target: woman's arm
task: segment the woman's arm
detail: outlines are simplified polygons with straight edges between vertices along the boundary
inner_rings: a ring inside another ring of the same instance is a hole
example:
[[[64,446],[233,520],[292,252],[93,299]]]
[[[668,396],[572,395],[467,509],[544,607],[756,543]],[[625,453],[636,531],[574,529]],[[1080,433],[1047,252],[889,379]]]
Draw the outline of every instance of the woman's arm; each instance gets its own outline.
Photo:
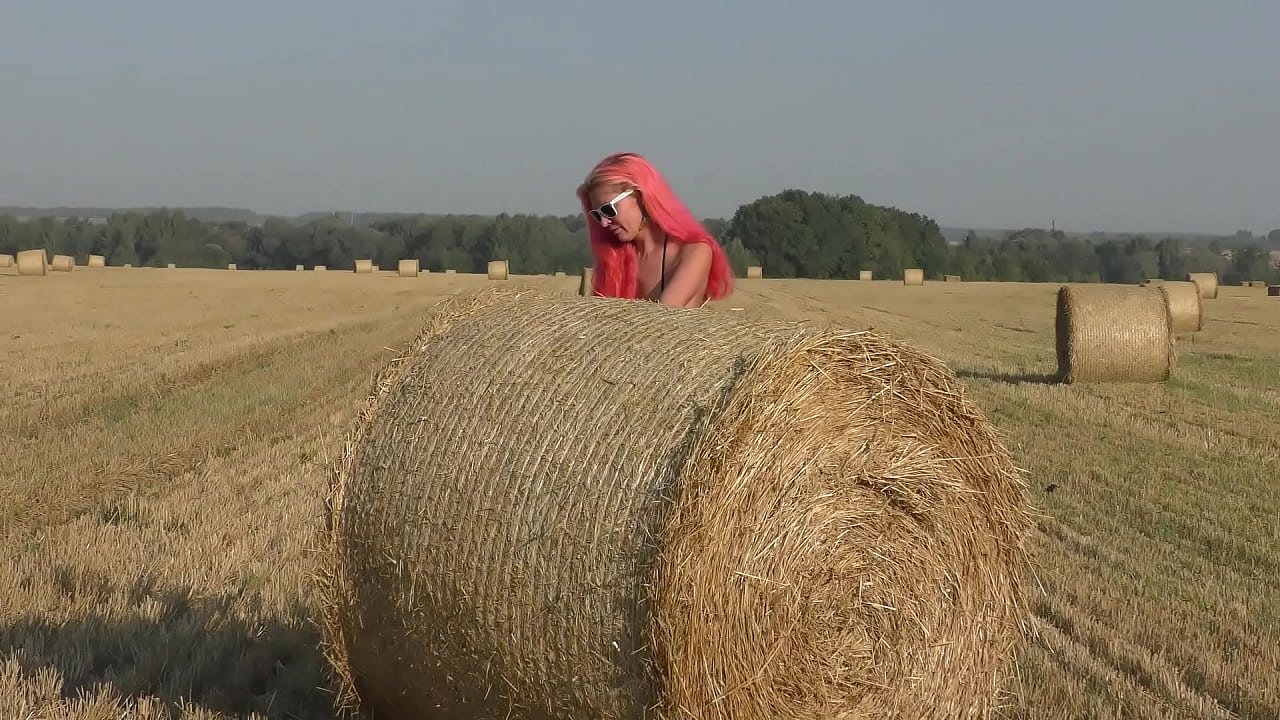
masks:
[[[659,299],[660,303],[680,307],[700,307],[705,299],[707,283],[713,260],[712,248],[703,243],[689,243],[682,247],[678,266],[667,283],[666,288]]]

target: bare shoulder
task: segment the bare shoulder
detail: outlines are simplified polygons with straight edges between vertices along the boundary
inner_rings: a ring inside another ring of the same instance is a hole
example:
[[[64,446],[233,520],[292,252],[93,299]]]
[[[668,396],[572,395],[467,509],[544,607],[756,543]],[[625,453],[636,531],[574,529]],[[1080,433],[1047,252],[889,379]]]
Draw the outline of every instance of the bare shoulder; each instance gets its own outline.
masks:
[[[709,268],[713,258],[712,250],[709,245],[701,242],[683,243],[680,254],[680,260],[681,264],[688,263],[696,265],[704,265]]]

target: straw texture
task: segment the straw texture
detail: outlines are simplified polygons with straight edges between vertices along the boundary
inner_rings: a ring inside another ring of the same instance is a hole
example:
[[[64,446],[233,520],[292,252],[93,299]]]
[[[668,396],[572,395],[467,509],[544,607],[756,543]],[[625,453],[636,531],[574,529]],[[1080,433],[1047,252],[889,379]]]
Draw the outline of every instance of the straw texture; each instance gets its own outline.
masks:
[[[1066,383],[1087,382],[1163,382],[1171,376],[1174,361],[1174,334],[1166,287],[1136,288],[1129,286],[1087,285],[1061,287],[1057,295],[1056,342],[1059,380]]]
[[[1200,287],[1202,299],[1216,299],[1218,294],[1218,277],[1216,272],[1198,273],[1193,272],[1187,274],[1186,280],[1195,283]]]
[[[371,274],[373,271],[373,263],[371,259],[356,259],[354,262],[354,272],[358,274]]]
[[[87,268],[100,268],[105,267],[105,256],[97,254],[92,254],[87,256]]]
[[[859,270],[859,280],[864,281],[868,281],[873,279],[873,272],[870,270]]]
[[[446,300],[408,349],[382,372],[353,432],[330,491],[321,575],[326,653],[345,683],[345,698],[379,718],[843,718],[886,716],[950,718],[986,712],[1026,612],[1021,586],[1029,517],[1023,480],[988,423],[942,363],[874,333],[819,331],[792,324],[759,324],[721,314],[624,300],[550,296],[522,289],[494,288]]]
[[[1153,287],[1163,288],[1171,316],[1172,328],[1174,332],[1197,332],[1203,329],[1203,305],[1199,286],[1192,282],[1170,282],[1161,283]]]
[[[75,267],[75,262],[73,257],[65,254],[57,254],[53,256],[50,265],[51,269],[56,272],[72,272]]]
[[[399,277],[418,277],[420,270],[420,261],[416,258],[404,259],[399,260],[397,270]]]
[[[29,249],[17,253],[16,260],[18,275],[23,276],[43,276],[47,274],[48,268],[47,255],[45,249]]]
[[[760,279],[763,277],[762,266],[747,266],[747,279]]]
[[[904,285],[913,286],[920,286],[924,284],[924,275],[922,269],[911,268],[904,270]]]
[[[508,279],[508,264],[506,260],[493,260],[488,263],[487,271],[488,279],[493,280],[504,280]]]

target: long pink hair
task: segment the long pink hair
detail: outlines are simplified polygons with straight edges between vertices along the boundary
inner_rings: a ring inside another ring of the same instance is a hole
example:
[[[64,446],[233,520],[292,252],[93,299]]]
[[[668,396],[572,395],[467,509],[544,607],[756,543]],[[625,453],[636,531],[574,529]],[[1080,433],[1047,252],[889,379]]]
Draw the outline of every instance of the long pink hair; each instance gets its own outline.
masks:
[[[600,184],[614,184],[637,190],[648,218],[675,241],[686,243],[703,243],[711,246],[713,257],[707,285],[708,299],[721,299],[732,291],[733,273],[722,247],[677,197],[658,171],[643,157],[636,153],[623,152],[608,155],[595,166],[577,192],[587,218],[590,246],[595,262],[593,273],[593,296],[638,299],[638,263],[634,243],[621,243],[590,217],[589,191]]]

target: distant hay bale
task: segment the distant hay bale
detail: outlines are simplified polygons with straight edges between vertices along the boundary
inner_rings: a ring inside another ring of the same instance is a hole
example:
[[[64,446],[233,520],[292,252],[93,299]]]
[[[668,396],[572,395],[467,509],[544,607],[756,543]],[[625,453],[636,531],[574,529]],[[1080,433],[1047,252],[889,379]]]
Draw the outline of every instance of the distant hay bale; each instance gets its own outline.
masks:
[[[560,278],[562,277],[566,277],[566,273],[563,271],[557,271],[554,273],[554,277]]]
[[[313,272],[323,272],[327,271],[327,267],[324,265],[315,265],[313,268]]]
[[[299,265],[295,265],[295,271],[300,272],[305,271],[305,266],[301,264],[297,264]]]
[[[748,266],[746,274],[748,279],[762,279],[763,275],[762,270],[762,266]]]
[[[45,276],[48,271],[47,255],[45,249],[31,249],[17,252],[16,261],[18,276]]]
[[[958,275],[944,275],[944,282],[951,283],[956,283],[961,282],[961,277]]]
[[[488,263],[487,272],[488,279],[493,280],[508,280],[508,262],[505,260],[493,260]]]
[[[358,259],[354,261],[354,272],[358,274],[368,274],[373,272],[373,264],[371,259]]]
[[[106,266],[105,260],[105,256],[97,254],[90,254],[87,258],[87,268],[101,268]]]
[[[1023,479],[989,423],[943,363],[873,332],[824,331],[788,323],[769,324],[627,300],[550,297],[533,292],[492,288],[449,299],[429,317],[423,330],[381,373],[350,434],[329,494],[319,573],[325,652],[342,683],[344,703],[361,706],[373,717],[774,718],[983,716],[990,712],[1024,620],[1025,544],[1032,524]]]
[[[0,268],[6,268],[13,267],[15,260],[13,255],[9,254],[0,254]]]
[[[177,268],[175,263],[168,263],[166,267],[168,268],[166,269],[173,269]]]
[[[64,254],[57,254],[53,256],[50,266],[51,270],[55,272],[72,272],[75,267],[75,262],[72,256]]]
[[[911,268],[904,270],[904,285],[909,286],[922,286],[924,283],[924,274],[922,269]]]
[[[1280,285],[1274,285],[1267,288],[1267,295],[1270,297],[1280,297]]]
[[[1148,288],[1099,285],[1062,286],[1057,294],[1056,347],[1059,381],[1066,383],[1089,382],[1163,382],[1171,376],[1174,360],[1174,333],[1168,295],[1164,286]]]
[[[1244,287],[1249,287],[1250,284],[1249,281],[1239,281],[1237,286]]]
[[[1199,286],[1192,282],[1174,282],[1170,281],[1154,286],[1164,290],[1171,317],[1172,328],[1174,332],[1197,332],[1203,329],[1203,306]]]
[[[1254,288],[1263,288],[1267,287],[1267,283],[1265,281],[1257,280],[1249,281],[1249,287]]]
[[[1156,285],[1166,282],[1161,278],[1147,278],[1144,282],[1139,284],[1152,285]]]
[[[454,274],[458,273],[456,269],[448,269],[444,270],[445,274]]]
[[[593,267],[584,267],[580,277],[580,281],[578,291],[578,296],[585,297],[593,296]]]
[[[869,281],[873,279],[873,272],[870,270],[859,270],[859,281]]]
[[[418,277],[420,270],[420,263],[417,258],[399,259],[397,272],[400,277]]]
[[[133,267],[132,263],[125,263],[121,266],[124,268],[131,268]]]
[[[238,269],[236,263],[232,263],[228,264],[227,269],[233,271]]]
[[[1218,278],[1216,272],[1210,272],[1204,273],[1194,272],[1187,274],[1186,281],[1194,282],[1200,287],[1202,299],[1216,299],[1218,294]]]

